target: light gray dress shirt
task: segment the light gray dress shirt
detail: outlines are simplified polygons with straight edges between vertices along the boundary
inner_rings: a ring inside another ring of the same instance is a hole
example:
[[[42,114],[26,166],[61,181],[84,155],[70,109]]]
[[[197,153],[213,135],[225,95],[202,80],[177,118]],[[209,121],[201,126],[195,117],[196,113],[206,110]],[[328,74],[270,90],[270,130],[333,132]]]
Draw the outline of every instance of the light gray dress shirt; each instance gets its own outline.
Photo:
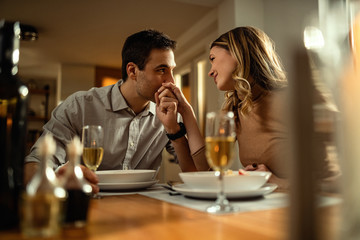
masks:
[[[167,151],[176,157],[174,149],[166,135],[165,129],[156,115],[154,102],[150,102],[145,110],[136,115],[127,104],[119,89],[123,81],[121,80],[114,85],[98,88],[93,88],[88,91],[83,91],[77,92],[71,95],[52,112],[51,118],[43,127],[44,131],[41,137],[50,132],[54,137],[57,147],[56,152],[53,158],[53,167],[54,169],[66,163],[66,146],[75,135],[81,136],[82,127],[86,125],[101,125],[104,130],[104,152],[103,161],[97,170],[120,169],[126,168],[133,169],[153,169],[158,170],[161,164],[162,158],[162,151],[165,146]],[[39,162],[40,160],[36,150],[39,144],[39,139],[32,148],[30,153],[25,159],[26,162]]]

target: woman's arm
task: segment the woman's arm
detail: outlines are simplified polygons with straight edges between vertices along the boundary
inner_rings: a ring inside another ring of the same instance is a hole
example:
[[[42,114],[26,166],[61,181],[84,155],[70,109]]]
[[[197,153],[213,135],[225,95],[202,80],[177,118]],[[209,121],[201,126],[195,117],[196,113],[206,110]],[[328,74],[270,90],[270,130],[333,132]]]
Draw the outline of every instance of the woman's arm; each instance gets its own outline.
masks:
[[[157,106],[157,113],[165,128],[170,133],[174,133],[180,129],[177,123],[176,114],[180,113],[183,119],[187,134],[187,139],[186,144],[179,139],[172,142],[176,152],[182,154],[185,150],[190,155],[192,164],[194,164],[197,170],[208,170],[208,165],[206,161],[205,154],[201,150],[199,156],[199,150],[203,149],[205,145],[204,139],[200,132],[192,106],[188,102],[179,88],[174,84],[165,82],[155,95]],[[172,98],[170,94],[166,91],[171,91],[175,98]],[[194,160],[191,156],[197,153],[197,157]],[[185,164],[190,166],[190,163]],[[188,163],[189,159],[186,160]]]

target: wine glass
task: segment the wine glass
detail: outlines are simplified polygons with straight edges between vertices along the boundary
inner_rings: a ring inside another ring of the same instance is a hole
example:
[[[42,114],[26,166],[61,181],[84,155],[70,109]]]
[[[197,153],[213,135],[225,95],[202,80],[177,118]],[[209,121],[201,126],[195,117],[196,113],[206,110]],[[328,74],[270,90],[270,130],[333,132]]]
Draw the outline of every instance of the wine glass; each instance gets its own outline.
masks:
[[[103,147],[104,132],[102,127],[98,125],[87,125],[83,127],[82,131],[83,153],[83,161],[86,167],[90,169],[91,171],[95,172],[101,163],[102,162],[104,150]],[[93,194],[94,199],[95,198],[99,198],[97,194]]]
[[[236,209],[230,204],[225,195],[224,188],[224,180],[223,180],[225,171],[231,163],[233,157],[234,151],[234,146],[236,137],[234,117],[234,113],[221,111],[222,112],[211,112],[207,113],[206,118],[206,154],[207,160],[210,166],[216,171],[215,175],[219,177],[220,189],[217,196],[217,199],[214,204],[213,204],[206,209],[208,213],[216,213],[218,214],[232,212]]]

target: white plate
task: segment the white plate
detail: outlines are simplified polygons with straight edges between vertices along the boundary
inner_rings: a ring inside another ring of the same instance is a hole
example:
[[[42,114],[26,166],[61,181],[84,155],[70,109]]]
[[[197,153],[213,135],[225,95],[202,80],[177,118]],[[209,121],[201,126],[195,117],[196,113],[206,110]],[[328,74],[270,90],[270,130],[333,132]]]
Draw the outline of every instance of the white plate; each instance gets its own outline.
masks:
[[[254,190],[240,191],[226,191],[226,197],[229,199],[246,198],[263,196],[272,192],[277,188],[277,185],[272,183],[268,183],[258,189]],[[184,184],[173,185],[173,189],[178,192],[186,196],[190,197],[208,199],[215,199],[217,196],[217,191],[213,189],[214,190],[208,189],[195,189],[188,186]]]
[[[98,183],[100,190],[132,190],[146,188],[151,186],[158,182],[158,180],[154,180],[150,181],[143,182],[125,183]]]
[[[236,171],[234,171],[233,174],[224,176],[224,183],[225,191],[232,191],[232,192],[241,190],[242,191],[247,191],[259,189],[262,186],[267,182],[271,175],[271,172],[259,171],[247,171],[245,175],[241,175]],[[207,189],[209,190],[219,188],[219,177],[217,176],[215,171],[200,171],[196,172],[184,172],[178,173],[183,182],[188,186],[194,189]]]
[[[155,170],[139,169],[135,169],[131,170],[108,170],[96,171],[96,175],[98,176],[99,182],[100,183],[126,183],[143,182],[147,182],[152,181],[156,172]]]

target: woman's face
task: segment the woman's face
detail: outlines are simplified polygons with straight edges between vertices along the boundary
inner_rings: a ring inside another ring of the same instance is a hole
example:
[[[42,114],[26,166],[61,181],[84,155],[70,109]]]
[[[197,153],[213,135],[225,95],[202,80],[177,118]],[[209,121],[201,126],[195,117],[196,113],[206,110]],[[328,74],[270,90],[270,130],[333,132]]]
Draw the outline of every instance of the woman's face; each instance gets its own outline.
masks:
[[[211,48],[209,56],[210,62],[212,66],[208,74],[209,76],[214,78],[214,81],[218,89],[223,91],[234,90],[234,85],[235,81],[233,80],[232,75],[237,65],[236,59],[231,55],[229,51],[225,49],[220,47],[215,46]]]

